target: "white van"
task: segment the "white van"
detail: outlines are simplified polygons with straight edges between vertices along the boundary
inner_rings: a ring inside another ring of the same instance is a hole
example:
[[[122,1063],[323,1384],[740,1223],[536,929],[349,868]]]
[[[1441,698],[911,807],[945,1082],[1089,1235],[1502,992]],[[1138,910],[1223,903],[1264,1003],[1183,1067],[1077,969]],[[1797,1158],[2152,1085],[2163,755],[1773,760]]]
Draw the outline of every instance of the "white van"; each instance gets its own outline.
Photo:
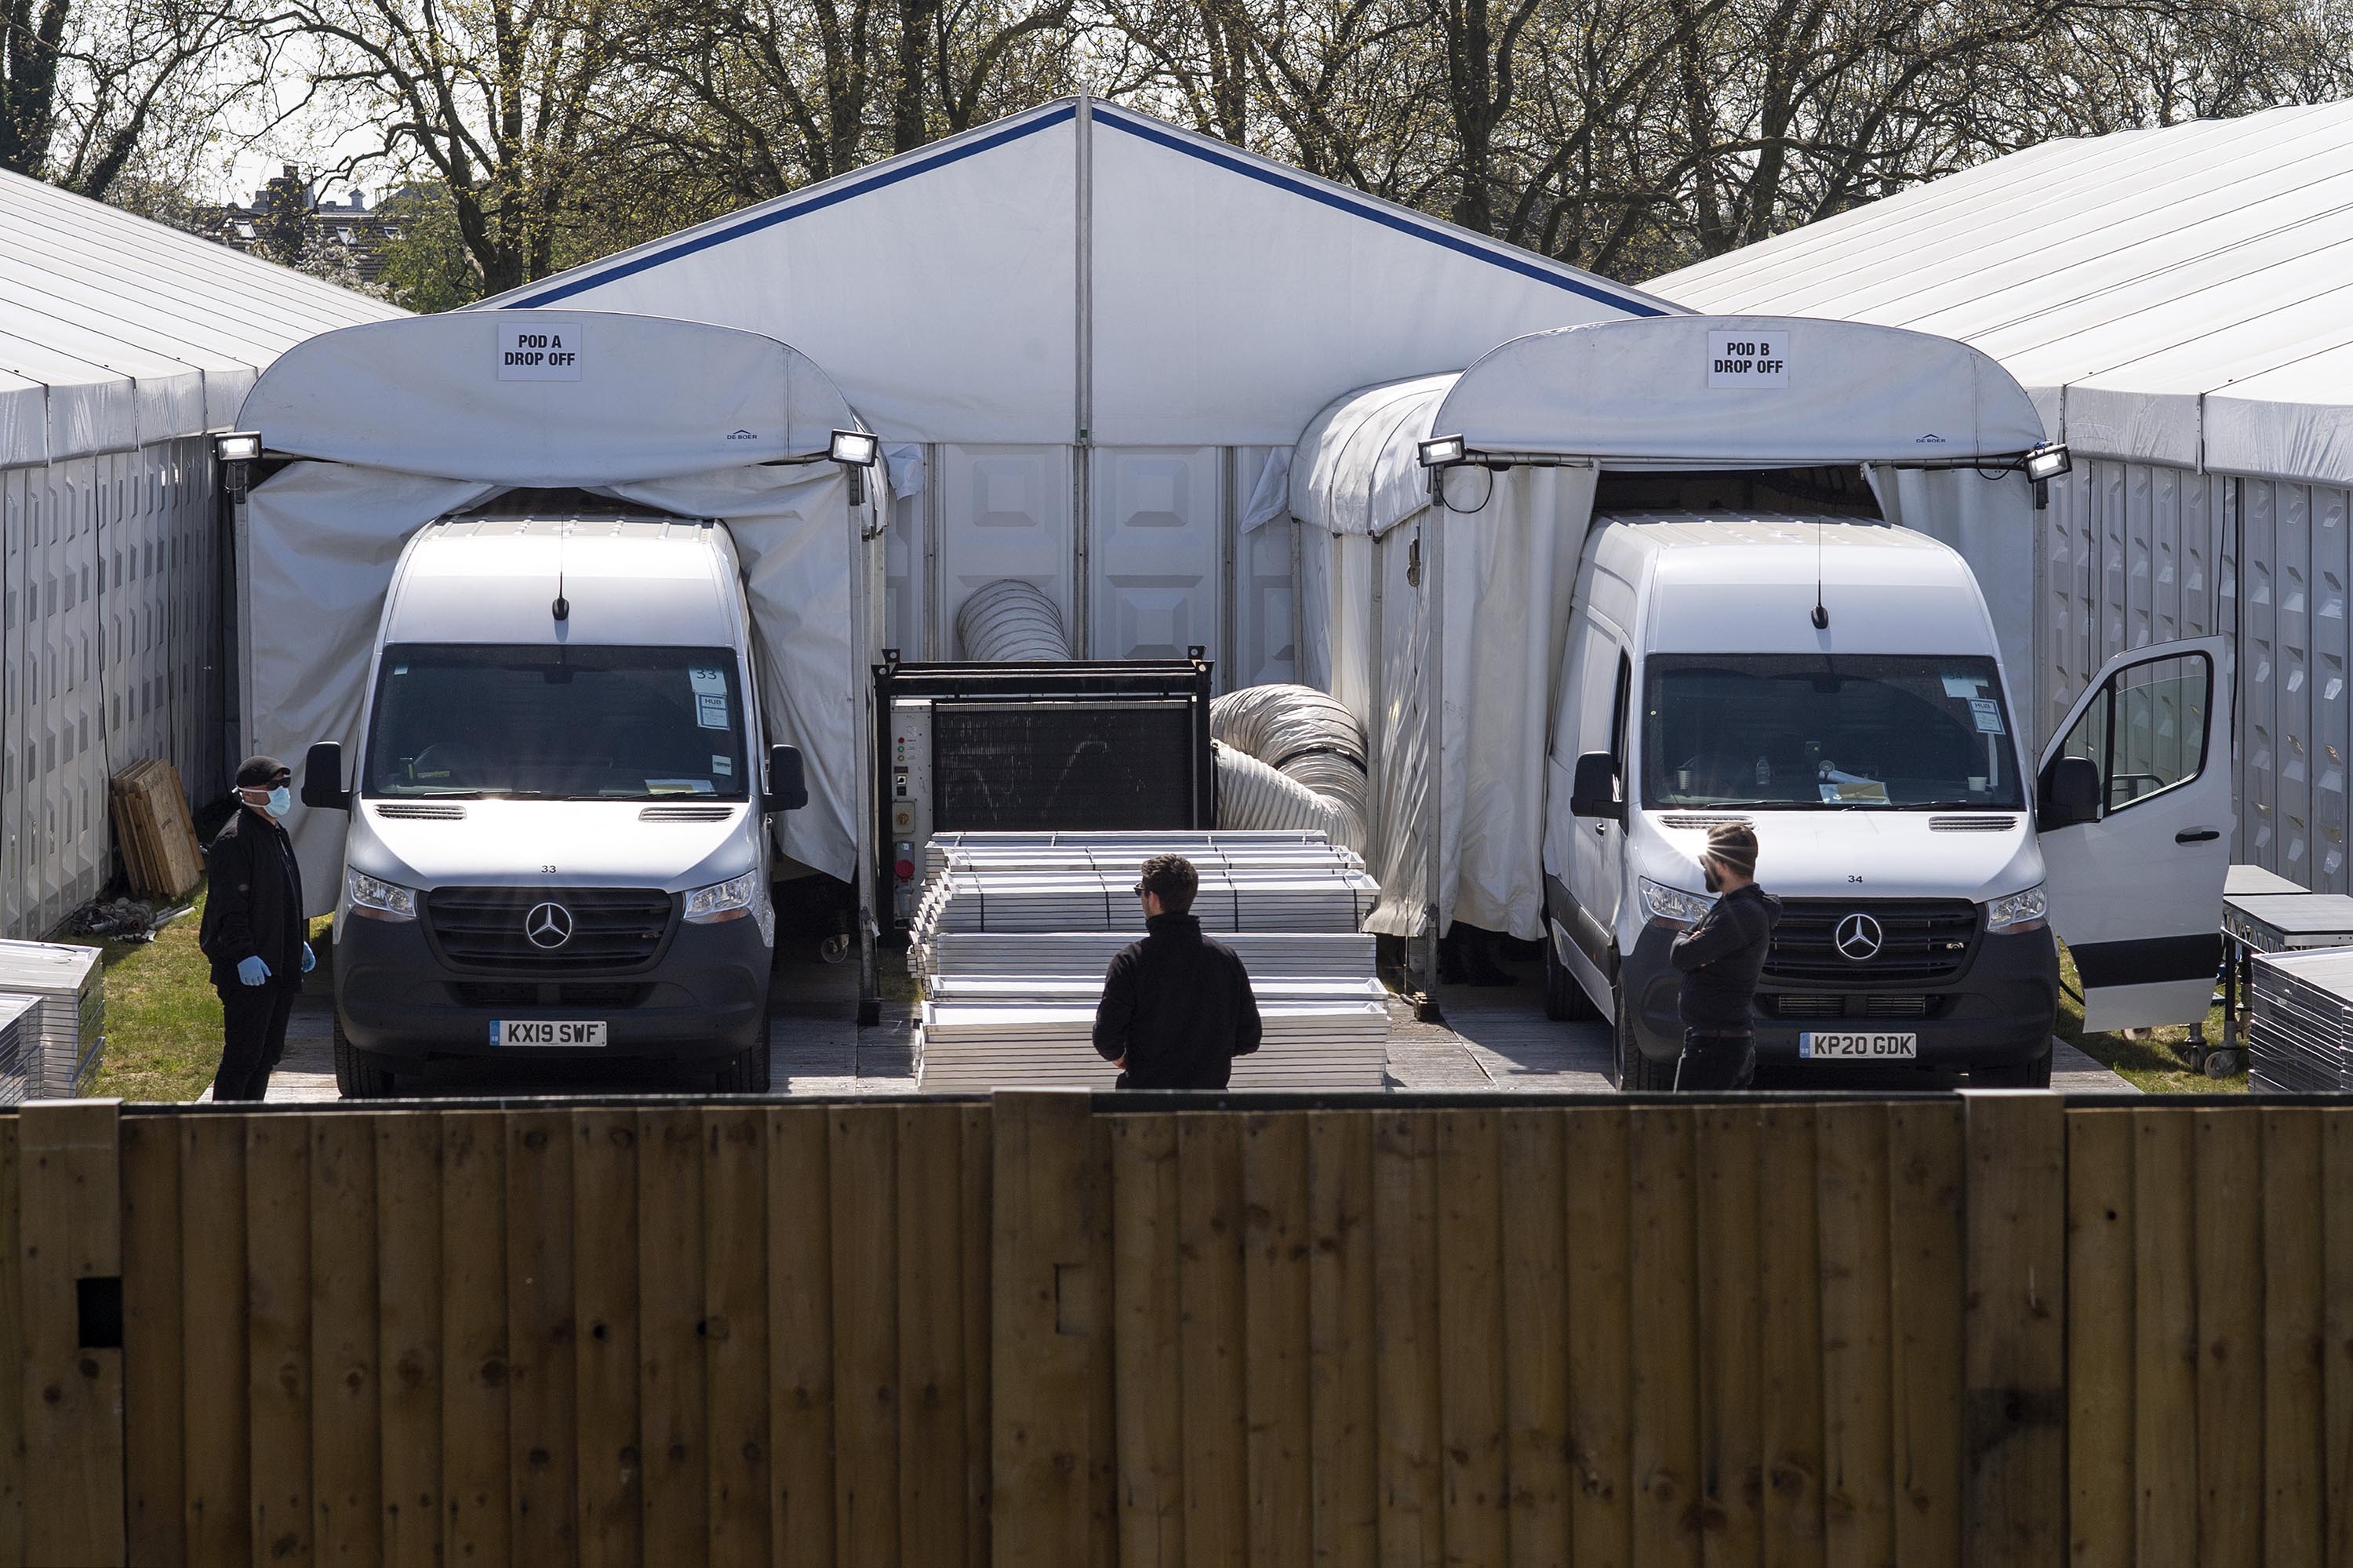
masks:
[[[304,804],[350,811],[343,887],[334,913],[335,1061],[345,1096],[380,1095],[432,1059],[522,1054],[558,1059],[649,1058],[708,1066],[721,1089],[759,1092],[767,1086],[766,1006],[774,942],[766,816],[807,801],[799,752],[780,745],[764,753],[747,608],[732,537],[719,523],[644,515],[548,515],[513,507],[522,492],[484,514],[438,520],[411,536],[396,567],[371,658],[355,776],[347,791],[340,744],[316,744],[305,760]]]
[[[2047,1085],[2060,974],[2052,931],[2066,941],[2084,981],[2088,1027],[2115,1028],[2202,1016],[2220,957],[2213,919],[2229,849],[2229,686],[2220,639],[2145,648],[2116,659],[2081,697],[2040,759],[2026,752],[1985,599],[1962,558],[1925,534],[1850,517],[1682,514],[1597,514],[1582,554],[1549,739],[1544,863],[1549,1012],[1614,1020],[1616,1076],[1626,1089],[1671,1087],[1683,1037],[1669,947],[1709,906],[1696,858],[1709,827],[1734,819],[1752,823],[1760,843],[1757,882],[1785,906],[1761,981],[1754,1025],[1760,1062],[1861,1061],[1966,1069],[1978,1084]]]

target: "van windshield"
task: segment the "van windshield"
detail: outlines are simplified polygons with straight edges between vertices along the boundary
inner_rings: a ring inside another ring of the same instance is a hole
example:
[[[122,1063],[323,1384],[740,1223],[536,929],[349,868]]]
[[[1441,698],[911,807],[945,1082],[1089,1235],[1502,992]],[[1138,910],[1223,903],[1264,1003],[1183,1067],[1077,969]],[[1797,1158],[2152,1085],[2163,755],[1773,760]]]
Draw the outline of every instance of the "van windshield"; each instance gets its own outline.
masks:
[[[1642,735],[1642,800],[1649,807],[1744,806],[1798,809],[2023,809],[2023,793],[1996,665],[1990,658],[1860,655],[1652,654],[1646,660]]]
[[[672,796],[744,799],[747,776],[735,656],[723,649],[541,645],[393,644],[383,652],[367,747],[364,792],[375,797],[517,796],[570,799],[637,799]]]

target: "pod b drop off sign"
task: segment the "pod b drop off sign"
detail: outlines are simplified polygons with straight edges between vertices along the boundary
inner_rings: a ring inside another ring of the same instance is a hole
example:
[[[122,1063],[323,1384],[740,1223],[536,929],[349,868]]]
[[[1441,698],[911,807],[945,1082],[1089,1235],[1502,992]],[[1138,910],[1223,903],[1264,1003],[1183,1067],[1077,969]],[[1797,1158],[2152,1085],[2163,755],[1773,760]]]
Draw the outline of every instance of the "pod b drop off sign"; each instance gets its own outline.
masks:
[[[1708,385],[1713,387],[1779,387],[1788,386],[1788,365],[1786,334],[1773,331],[1711,331],[1708,335]]]
[[[497,377],[502,381],[577,381],[581,378],[586,343],[586,322],[577,317],[537,317],[534,312],[526,319],[506,318],[500,323],[497,353]]]

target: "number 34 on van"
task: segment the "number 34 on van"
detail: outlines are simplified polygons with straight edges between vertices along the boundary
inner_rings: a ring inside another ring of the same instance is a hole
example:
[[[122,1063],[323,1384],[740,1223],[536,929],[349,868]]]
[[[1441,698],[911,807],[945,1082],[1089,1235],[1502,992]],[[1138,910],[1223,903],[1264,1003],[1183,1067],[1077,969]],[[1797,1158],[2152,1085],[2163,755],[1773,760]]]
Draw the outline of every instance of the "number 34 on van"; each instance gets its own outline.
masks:
[[[1708,379],[1710,387],[1787,387],[1788,345],[1785,338],[1736,331],[1708,334]]]
[[[497,374],[501,381],[577,381],[581,379],[586,337],[586,321],[575,317],[551,317],[526,322],[505,319],[499,323]]]

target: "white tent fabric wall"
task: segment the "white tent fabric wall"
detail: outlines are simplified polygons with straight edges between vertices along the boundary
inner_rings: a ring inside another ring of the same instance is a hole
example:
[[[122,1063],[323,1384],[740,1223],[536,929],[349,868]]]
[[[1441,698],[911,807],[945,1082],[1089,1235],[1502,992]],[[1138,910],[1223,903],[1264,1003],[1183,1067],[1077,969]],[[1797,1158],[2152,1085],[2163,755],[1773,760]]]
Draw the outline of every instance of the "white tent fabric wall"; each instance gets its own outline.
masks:
[[[2212,631],[2236,639],[2235,858],[2327,893],[2353,891],[2347,858],[2345,673],[2353,653],[2345,614],[2345,515],[2353,497],[2353,104],[2350,101],[2038,146],[1654,281],[1651,287],[1694,308],[1789,311],[1941,331],[1986,350],[2020,378],[2076,461],[2040,516],[2035,708],[2043,738],[2105,658],[2137,646]]]
[[[841,376],[844,394],[895,448],[920,455],[921,492],[906,491],[892,521],[884,641],[910,659],[952,658],[955,613],[975,587],[1009,576],[1032,581],[1055,600],[1082,658],[1179,656],[1195,642],[1208,647],[1220,690],[1296,677],[1293,539],[1255,509],[1269,466],[1337,388],[1469,361],[1501,341],[1534,329],[1672,311],[1638,292],[1133,111],[1063,100],[513,291],[491,306],[637,311],[739,327],[796,344]]]
[[[0,937],[39,938],[100,890],[112,867],[109,775],[143,757],[171,761],[195,801],[215,799],[227,788],[219,644],[222,589],[215,469],[206,432],[227,427],[257,374],[286,348],[320,330],[401,314],[394,308],[11,173],[0,178]]]

